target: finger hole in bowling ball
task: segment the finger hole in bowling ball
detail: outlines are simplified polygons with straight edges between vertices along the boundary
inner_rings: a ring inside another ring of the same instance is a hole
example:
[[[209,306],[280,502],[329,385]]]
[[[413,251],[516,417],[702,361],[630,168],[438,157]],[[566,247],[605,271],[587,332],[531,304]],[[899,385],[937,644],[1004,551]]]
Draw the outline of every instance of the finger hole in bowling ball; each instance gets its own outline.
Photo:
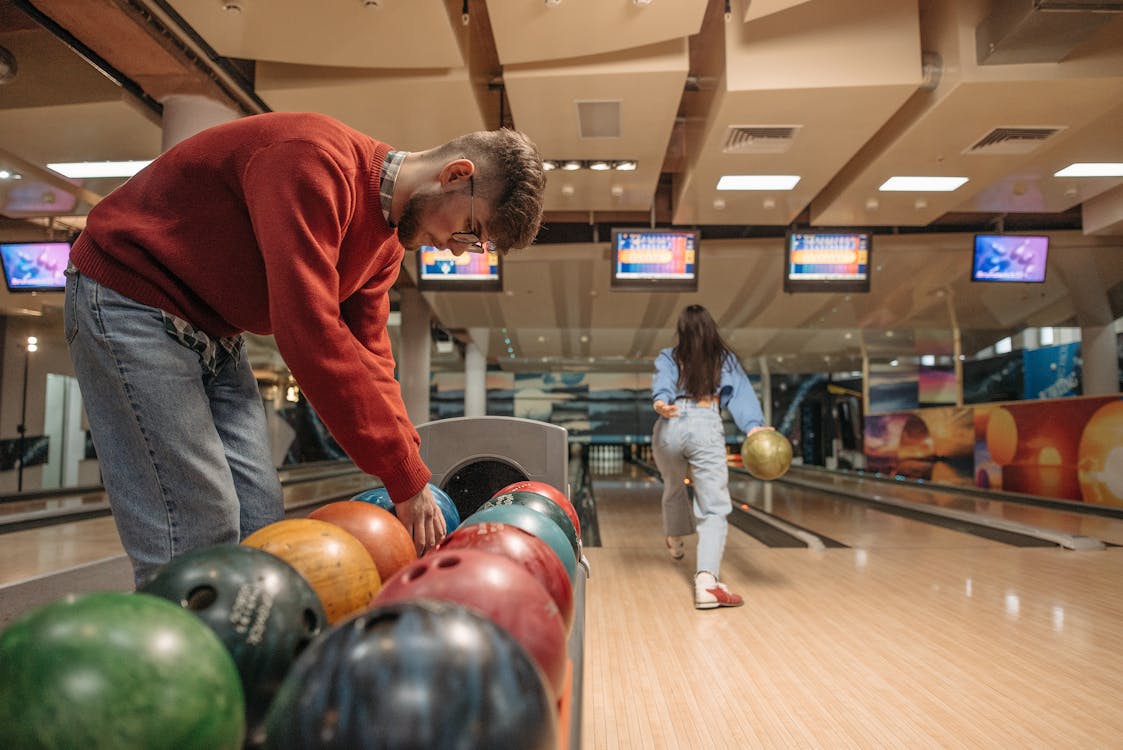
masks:
[[[183,604],[186,609],[197,612],[204,610],[214,604],[217,599],[217,592],[212,586],[201,586],[193,589],[189,592]]]
[[[319,634],[322,626],[318,614],[313,610],[307,608],[303,610],[303,621],[305,634],[309,641]],[[305,644],[301,644],[301,650]]]
[[[450,556],[452,555],[441,558],[437,563],[437,567],[442,568],[449,568],[460,564],[461,560],[458,556]]]
[[[428,569],[428,565],[418,565],[405,572],[403,581],[411,582],[417,580],[426,573]]]

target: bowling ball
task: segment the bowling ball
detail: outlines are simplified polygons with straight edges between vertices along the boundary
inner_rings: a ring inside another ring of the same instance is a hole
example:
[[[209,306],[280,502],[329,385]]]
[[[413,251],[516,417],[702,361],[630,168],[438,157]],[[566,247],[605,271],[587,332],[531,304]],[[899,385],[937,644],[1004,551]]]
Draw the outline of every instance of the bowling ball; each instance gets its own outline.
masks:
[[[536,511],[521,505],[501,505],[479,510],[464,520],[460,527],[483,523],[503,523],[512,525],[534,535],[546,543],[563,564],[571,585],[575,583],[577,572],[577,559],[568,540],[558,524],[542,514]]]
[[[385,581],[410,562],[418,558],[413,540],[403,524],[392,514],[383,508],[373,504],[357,501],[338,501],[323,506],[309,514],[309,518],[333,523],[349,532],[364,546],[377,567],[381,580]]]
[[[455,549],[433,552],[406,567],[385,586],[375,600],[375,607],[408,600],[431,599],[454,602],[474,609],[503,628],[523,646],[542,670],[555,699],[563,692],[566,660],[566,639],[565,626],[557,606],[544,587],[519,564],[500,555],[469,549]]]
[[[267,720],[266,747],[272,750],[379,748],[390,750],[441,748],[518,748],[528,750],[557,750],[556,710],[534,660],[505,630],[470,609],[447,602],[419,600],[374,608],[345,622],[312,645],[297,662],[279,692]]]
[[[500,523],[484,523],[461,527],[445,537],[435,549],[473,549],[502,555],[518,563],[534,576],[546,589],[557,605],[567,632],[573,623],[574,605],[572,585],[563,564],[547,543],[530,533],[512,525]]]
[[[275,555],[290,564],[307,580],[319,598],[331,625],[368,606],[380,589],[381,581],[377,568],[368,552],[354,536],[336,525],[315,519],[285,519],[265,526],[242,541],[243,545],[260,549]]]
[[[175,558],[163,566],[140,590],[173,602],[196,615],[217,635],[232,657],[240,675],[246,702],[246,724],[251,736],[263,720],[269,705],[292,663],[314,638],[327,628],[327,619],[317,595],[306,580],[290,565],[274,555],[252,547],[230,544],[196,550]]]
[[[581,527],[579,518],[575,508],[567,496],[560,490],[544,482],[529,480],[511,484],[494,493],[493,497],[517,491],[523,491],[532,492],[543,496],[559,505],[569,518],[575,529],[577,536],[581,538]]]
[[[445,520],[446,528],[446,534],[459,526],[461,522],[458,510],[448,494],[430,482],[428,486]],[[377,505],[397,515],[395,506],[384,486],[365,491],[354,496],[353,500],[369,503]]]
[[[764,480],[772,480],[784,475],[790,466],[792,458],[792,446],[788,439],[778,431],[770,428],[758,431],[747,437],[741,449],[742,461],[745,469],[756,478]]]
[[[208,750],[241,748],[245,734],[243,693],[235,663],[216,635],[195,616],[167,600],[142,593],[105,592],[66,597],[34,610],[12,623],[0,636],[0,747],[12,750],[28,748],[102,750],[125,748]]]
[[[580,544],[575,528],[563,510],[555,503],[536,493],[521,491],[516,491],[508,493],[497,495],[486,502],[481,506],[481,510],[486,508],[500,505],[515,504],[529,508],[546,516],[557,524],[564,533],[572,548],[576,559],[581,560],[581,551]]]

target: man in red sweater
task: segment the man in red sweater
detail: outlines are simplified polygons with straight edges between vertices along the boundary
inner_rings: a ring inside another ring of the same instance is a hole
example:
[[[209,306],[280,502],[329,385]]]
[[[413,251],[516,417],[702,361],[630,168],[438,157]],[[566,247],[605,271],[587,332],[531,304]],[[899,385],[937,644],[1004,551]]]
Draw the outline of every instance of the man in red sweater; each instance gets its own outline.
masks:
[[[281,488],[273,463],[262,403],[241,333],[270,334],[310,403],[357,466],[382,480],[420,551],[434,545],[444,533],[444,521],[427,486],[431,473],[419,457],[419,440],[402,403],[386,326],[389,314],[388,292],[398,275],[405,250],[430,245],[461,252],[483,252],[489,243],[502,252],[531,244],[540,226],[545,178],[537,148],[523,135],[509,129],[471,133],[424,152],[399,152],[324,115],[271,112],[210,128],[176,145],[96,205],[72,250],[66,292],[65,329],[114,517],[139,584],[171,558],[198,547],[235,542],[283,516]]]

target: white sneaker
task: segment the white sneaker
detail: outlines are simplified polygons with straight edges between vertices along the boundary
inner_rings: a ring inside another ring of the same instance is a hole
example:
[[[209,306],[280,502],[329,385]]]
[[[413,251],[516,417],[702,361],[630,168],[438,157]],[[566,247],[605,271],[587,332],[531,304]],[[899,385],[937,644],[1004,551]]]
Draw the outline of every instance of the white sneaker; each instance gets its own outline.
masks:
[[[695,609],[710,609],[722,607],[740,607],[744,602],[741,597],[729,591],[725,584],[718,582],[715,576],[707,571],[699,571],[695,577]]]
[[[682,560],[685,554],[685,545],[682,537],[678,536],[666,536],[665,543],[673,560]]]

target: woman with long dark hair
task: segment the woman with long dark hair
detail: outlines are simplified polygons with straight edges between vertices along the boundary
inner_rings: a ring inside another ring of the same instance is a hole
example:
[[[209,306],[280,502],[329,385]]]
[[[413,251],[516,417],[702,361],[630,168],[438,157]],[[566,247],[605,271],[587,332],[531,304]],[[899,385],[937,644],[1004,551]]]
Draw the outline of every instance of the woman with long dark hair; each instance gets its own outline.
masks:
[[[663,349],[656,358],[653,388],[654,409],[659,415],[653,434],[653,454],[664,484],[662,507],[665,542],[673,559],[684,558],[684,536],[698,531],[695,583],[695,607],[699,609],[740,606],[744,601],[719,581],[720,568],[727,531],[727,517],[733,508],[729,494],[726,446],[721,410],[727,408],[738,428],[747,435],[765,428],[761,406],[739,359],[721,337],[716,322],[702,305],[690,305],[681,312],[677,324],[675,347]],[[684,483],[689,468],[694,490],[693,508]]]

